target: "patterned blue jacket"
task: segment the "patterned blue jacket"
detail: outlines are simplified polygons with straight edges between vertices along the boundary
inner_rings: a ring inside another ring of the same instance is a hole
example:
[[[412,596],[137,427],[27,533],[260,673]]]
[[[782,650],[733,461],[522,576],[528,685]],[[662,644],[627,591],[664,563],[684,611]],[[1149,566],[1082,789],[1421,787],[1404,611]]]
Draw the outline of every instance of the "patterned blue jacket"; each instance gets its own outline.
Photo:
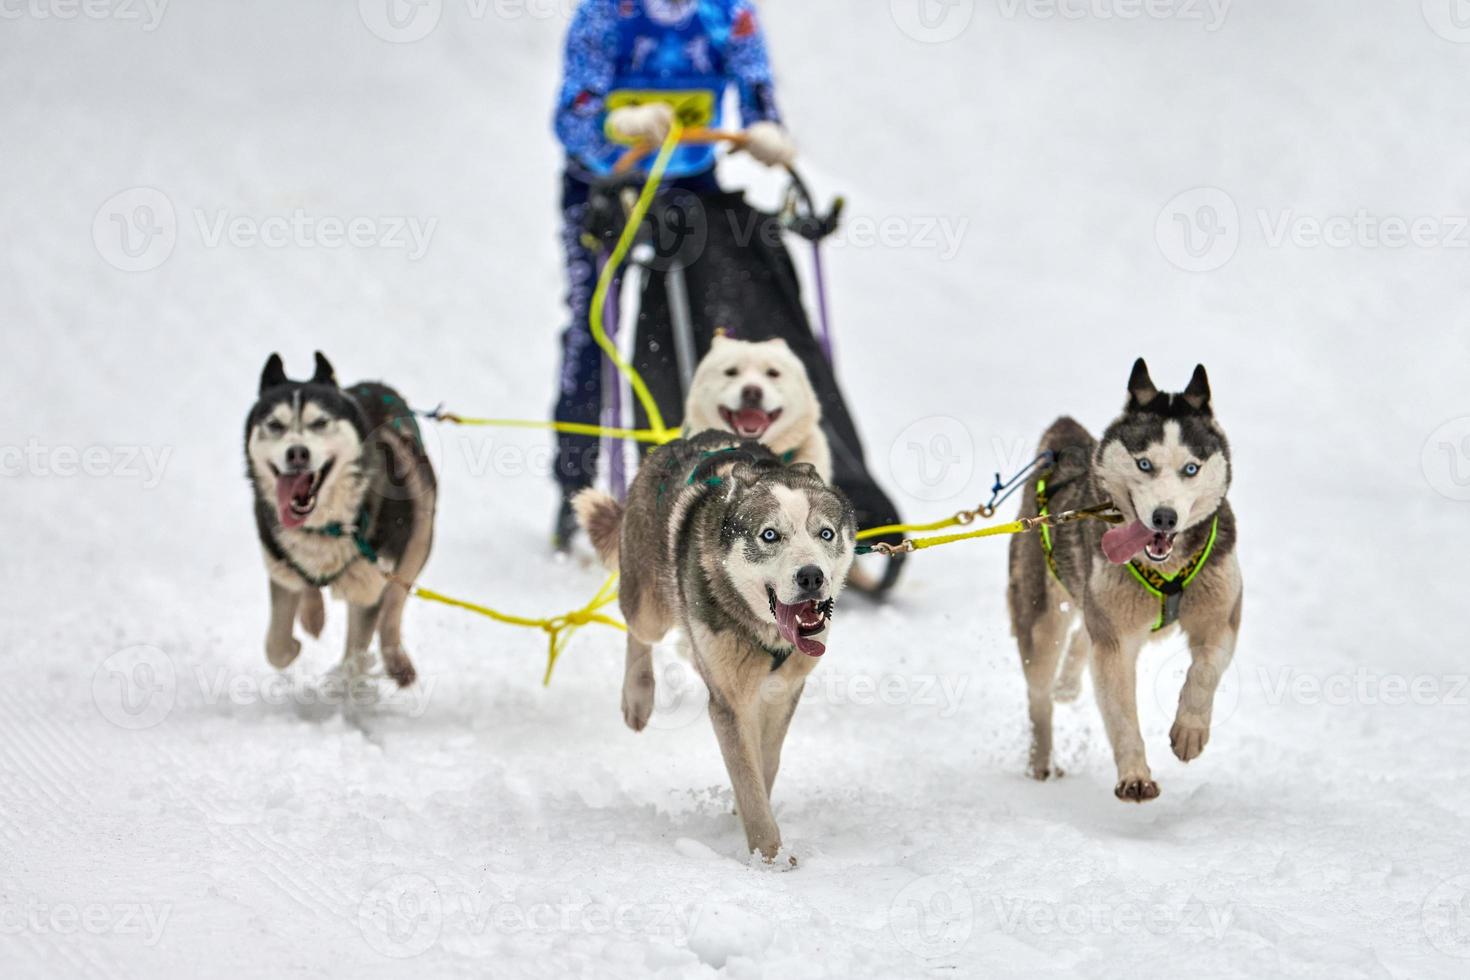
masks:
[[[759,121],[779,122],[766,46],[752,0],[582,0],[570,27],[566,47],[564,75],[554,123],[556,134],[566,149],[573,173],[584,178],[607,175],[628,146],[613,141],[605,131],[606,113],[621,106],[652,101],[672,102],[684,126],[720,127],[725,92],[733,84],[738,90],[742,126]],[[703,173],[715,165],[714,147],[681,147],[671,160],[668,175],[677,177]]]

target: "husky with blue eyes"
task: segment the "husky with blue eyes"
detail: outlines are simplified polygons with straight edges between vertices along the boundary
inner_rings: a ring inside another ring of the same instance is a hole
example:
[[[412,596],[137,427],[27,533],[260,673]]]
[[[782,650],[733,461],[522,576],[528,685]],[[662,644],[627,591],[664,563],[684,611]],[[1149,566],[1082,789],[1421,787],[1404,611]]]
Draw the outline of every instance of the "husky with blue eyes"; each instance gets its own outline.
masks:
[[[326,615],[321,590],[328,589],[349,606],[344,664],[350,671],[363,667],[376,634],[385,673],[403,687],[415,681],[415,669],[401,642],[401,619],[410,587],[427,560],[432,540],[436,495],[435,477],[411,410],[395,390],[373,381],[340,388],[330,362],[317,351],[313,377],[303,382],[288,379],[280,355],[272,354],[263,369],[256,402],[245,421],[245,452],[248,475],[254,489],[257,530],[270,585],[271,614],[265,644],[268,661],[279,670],[288,667],[300,653],[301,644],[293,632],[297,619],[310,636],[320,636]]]
[[[574,502],[580,521],[606,566],[620,571],[620,603],[629,629],[622,706],[625,723],[636,732],[646,727],[655,703],[651,647],[677,626],[687,635],[692,662],[710,690],[709,711],[729,775],[750,850],[773,863],[782,845],[769,800],[785,736],[808,675],[826,651],[832,614],[856,553],[854,509],[841,492],[828,486],[810,463],[785,464],[764,445],[726,432],[709,431],[656,449],[641,466],[624,507],[600,491],[584,491]]]
[[[1022,518],[1111,502],[1124,520],[1104,533],[1096,522],[1069,523],[1036,535],[1014,536],[1010,546],[1009,608],[1028,686],[1031,731],[1030,775],[1042,780],[1061,773],[1052,766],[1052,702],[1075,700],[1089,660],[1096,696],[1119,772],[1114,794],[1123,801],[1144,802],[1160,795],[1146,760],[1137,714],[1136,661],[1144,644],[1179,627],[1187,637],[1192,657],[1169,740],[1178,759],[1190,763],[1208,743],[1215,690],[1232,657],[1241,619],[1243,585],[1236,554],[1236,521],[1226,497],[1232,474],[1229,444],[1214,415],[1207,373],[1201,364],[1182,393],[1159,392],[1141,358],[1133,366],[1125,409],[1097,441],[1073,419],[1062,417],[1043,435],[1040,449],[1051,461],[1023,495]]]

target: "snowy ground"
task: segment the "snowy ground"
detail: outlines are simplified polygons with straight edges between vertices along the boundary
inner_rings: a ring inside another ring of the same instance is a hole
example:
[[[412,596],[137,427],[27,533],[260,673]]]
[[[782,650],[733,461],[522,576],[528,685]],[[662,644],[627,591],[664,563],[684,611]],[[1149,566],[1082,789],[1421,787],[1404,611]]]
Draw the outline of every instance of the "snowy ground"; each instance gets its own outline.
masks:
[[[0,698],[0,967],[5,976],[428,975],[1104,976],[1141,969],[1200,976],[1462,977],[1470,967],[1470,765],[1463,543],[1470,528],[1466,143],[1470,46],[1447,1],[1184,2],[1108,2],[970,0],[918,10],[909,0],[766,0],[785,108],[820,192],[850,196],[850,231],[830,257],[842,374],[877,470],[915,516],[940,516],[983,497],[990,471],[1022,461],[1043,425],[1064,410],[1099,428],[1121,404],[1128,365],[1140,352],[1176,386],[1203,360],[1234,443],[1247,623],[1207,754],[1187,768],[1168,755],[1166,734],[1182,656],[1177,642],[1146,653],[1140,701],[1161,799],[1141,808],[1113,801],[1110,756],[1090,697],[1058,714],[1064,781],[1041,786],[1022,778],[1024,689],[1003,611],[1004,545],[976,543],[921,555],[886,608],[849,601],[788,742],[776,814],[802,865],[787,875],[749,868],[698,689],[671,663],[654,729],[634,737],[619,719],[620,639],[586,630],[542,689],[543,638],[439,607],[411,606],[407,630],[421,686],[377,704],[321,704],[342,637],[341,609],[282,684],[261,656],[267,599],[242,477],[240,430],[264,356],[279,349],[297,374],[320,346],[348,378],[385,376],[419,402],[485,414],[539,415],[550,402],[561,289],[552,226],[557,155],[546,128],[564,18],[559,3],[433,0],[395,34],[376,0],[332,3],[0,3],[0,182],[4,544]],[[591,565],[553,563],[544,544],[553,501],[540,436],[439,430],[432,433],[444,494],[427,585],[529,614],[571,609],[601,581]],[[319,224],[265,244],[248,236],[298,214],[311,221],[364,219],[395,242],[328,248]],[[165,229],[129,256],[116,220]]]

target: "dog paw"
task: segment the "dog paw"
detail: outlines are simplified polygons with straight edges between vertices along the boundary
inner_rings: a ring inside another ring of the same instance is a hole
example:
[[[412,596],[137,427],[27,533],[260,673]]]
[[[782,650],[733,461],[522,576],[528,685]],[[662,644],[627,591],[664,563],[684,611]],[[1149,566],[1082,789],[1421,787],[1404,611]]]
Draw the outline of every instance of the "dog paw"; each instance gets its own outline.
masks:
[[[304,630],[313,638],[319,638],[324,628],[326,615],[325,607],[320,590],[311,589],[306,591],[302,598],[298,616],[300,622]]]
[[[1053,779],[1059,779],[1065,775],[1064,771],[1060,768],[1055,766],[1039,766],[1033,765],[1028,767],[1027,774],[1032,779],[1043,782]]]
[[[1208,724],[1188,723],[1181,720],[1175,722],[1170,732],[1170,743],[1175,756],[1180,760],[1187,763],[1201,755],[1209,740],[1210,731]]]
[[[416,679],[416,671],[411,661],[406,654],[400,652],[395,655],[384,655],[384,672],[401,688],[405,688],[413,684]]]
[[[1115,796],[1120,800],[1127,802],[1145,802],[1156,798],[1160,795],[1160,790],[1156,782],[1147,777],[1130,777],[1122,778],[1115,786]]]
[[[283,644],[270,638],[266,642],[266,652],[268,660],[272,666],[278,669],[285,669],[299,656],[301,649],[301,642],[290,636]]]
[[[653,711],[655,701],[653,688],[651,684],[646,686],[640,685],[625,685],[622,701],[622,711],[626,725],[635,732],[641,732],[647,725]]]

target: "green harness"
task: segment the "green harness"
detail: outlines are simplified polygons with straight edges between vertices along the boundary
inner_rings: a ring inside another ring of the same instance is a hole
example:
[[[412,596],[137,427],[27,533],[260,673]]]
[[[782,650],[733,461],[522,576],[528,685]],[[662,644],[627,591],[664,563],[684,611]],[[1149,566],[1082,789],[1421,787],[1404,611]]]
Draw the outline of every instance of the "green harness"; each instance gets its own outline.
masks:
[[[1127,565],[1131,574],[1146,591],[1160,601],[1160,614],[1151,631],[1157,632],[1177,622],[1183,593],[1207,563],[1216,543],[1219,519],[1217,514],[1212,520],[1209,535],[1204,546],[1174,576],[1166,576],[1154,568],[1143,565],[1136,558]],[[1044,524],[1040,530],[1042,546],[1049,568],[1058,582],[1062,582],[1054,556],[1050,529]],[[1049,515],[1046,481],[1043,477],[1037,484],[1037,499],[1040,516]]]
[[[288,567],[315,588],[325,588],[336,582],[360,557],[376,565],[378,554],[364,534],[369,515],[365,504],[359,512],[356,522],[350,526],[337,522],[332,522],[319,528],[299,528],[304,533],[331,538],[350,537],[358,554],[352,557],[338,570],[329,576],[319,578],[308,573],[282,548],[282,557]]]

